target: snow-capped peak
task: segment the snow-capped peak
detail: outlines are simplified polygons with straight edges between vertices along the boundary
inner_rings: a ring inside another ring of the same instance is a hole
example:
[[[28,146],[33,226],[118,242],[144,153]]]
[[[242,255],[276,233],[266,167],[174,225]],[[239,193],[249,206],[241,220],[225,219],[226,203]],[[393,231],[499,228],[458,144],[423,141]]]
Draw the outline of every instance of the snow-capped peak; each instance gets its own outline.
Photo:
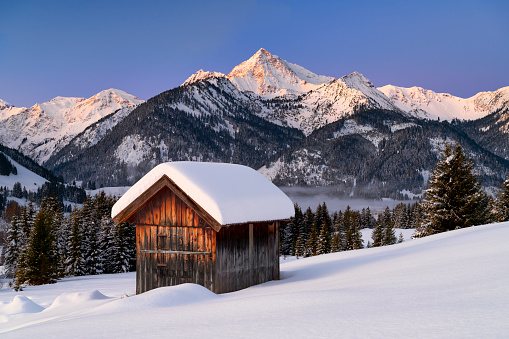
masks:
[[[509,87],[505,87],[493,92],[481,92],[471,97],[466,99],[458,97],[445,93],[439,93],[416,86],[409,88],[400,87],[391,85],[387,85],[377,89],[386,95],[398,108],[419,118],[427,118],[434,119],[451,120],[455,118],[468,120],[480,118],[497,110],[502,108],[509,107]]]
[[[11,105],[10,104],[6,102],[1,99],[0,100],[0,109],[4,109],[13,106]]]
[[[356,71],[353,72],[340,78],[348,87],[355,88],[370,87],[374,87],[374,85],[362,74]]]
[[[333,77],[321,76],[317,75],[298,65],[290,63],[270,53],[262,48],[255,53],[251,58],[234,67],[227,77],[242,91],[251,91],[260,95],[281,95],[289,93],[304,93],[316,88],[321,84],[330,82],[335,79]]]
[[[122,103],[138,105],[145,101],[133,95],[129,94],[124,91],[118,89],[110,88],[111,89],[104,90],[95,95],[89,99],[98,100],[102,100],[108,103],[114,102],[118,103]]]
[[[216,78],[221,77],[223,78],[227,76],[223,73],[217,72],[203,71],[203,69],[201,69],[189,77],[182,85],[187,85],[196,82],[200,80],[206,80],[212,78]]]
[[[0,99],[0,121],[4,120],[12,116],[17,114],[21,111],[27,109],[25,108],[20,108],[13,106],[6,102]]]
[[[57,97],[44,103],[36,104],[29,108],[14,108],[0,109],[0,119],[2,123],[0,127],[0,142],[9,147],[17,149],[28,155],[38,162],[43,163],[54,153],[61,149],[70,140],[89,126],[104,117],[115,112],[124,116],[144,101],[123,91],[114,88],[104,90],[89,98]]]

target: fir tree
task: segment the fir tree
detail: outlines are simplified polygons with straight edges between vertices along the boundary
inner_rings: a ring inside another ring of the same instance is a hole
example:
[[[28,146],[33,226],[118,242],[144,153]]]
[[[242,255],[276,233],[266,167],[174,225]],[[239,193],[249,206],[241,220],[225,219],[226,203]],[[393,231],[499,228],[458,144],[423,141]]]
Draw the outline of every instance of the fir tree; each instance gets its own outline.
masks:
[[[499,194],[494,202],[494,216],[493,218],[495,222],[509,221],[509,177],[503,183]]]
[[[383,246],[384,231],[383,218],[380,216],[376,226],[373,230],[372,233],[371,237],[373,240],[372,246],[374,247],[378,247]]]
[[[113,239],[116,250],[113,271],[120,273],[127,272],[135,270],[136,264],[136,250],[135,241],[136,235],[135,226],[128,223],[121,223],[114,226]],[[112,221],[109,217],[106,219]]]
[[[300,257],[304,257],[306,253],[306,248],[305,244],[306,242],[304,237],[301,232],[299,235],[296,242],[295,250],[295,254],[297,258]]]
[[[397,239],[394,228],[394,223],[392,215],[389,208],[387,207],[382,215],[384,228],[383,233],[383,242],[382,246],[391,245],[396,243]]]
[[[77,208],[75,208],[71,215],[66,219],[70,229],[69,234],[67,247],[68,249],[68,253],[67,257],[65,261],[65,276],[80,276],[85,274],[85,260],[83,255],[82,246],[82,231],[80,226],[79,217],[79,213]]]
[[[33,285],[37,285],[50,283],[54,283],[58,277],[57,264],[58,257],[55,245],[54,232],[52,225],[54,215],[51,210],[41,209],[34,219],[34,225],[31,231],[30,235],[23,258],[19,263],[15,276],[16,280],[14,288],[18,289],[24,284]]]
[[[331,238],[329,228],[326,221],[324,220],[319,234],[318,245],[317,253],[319,254],[323,254],[330,253],[331,251]]]
[[[350,250],[363,248],[363,242],[362,235],[360,231],[360,225],[357,214],[351,210],[350,206],[348,206],[343,215],[343,227],[345,231],[345,250]]]
[[[481,224],[487,221],[489,200],[487,194],[482,190],[480,182],[473,171],[474,163],[463,152],[461,147],[458,143],[453,151],[450,145],[446,146],[444,153],[432,173],[429,183],[430,188],[425,191],[426,198],[423,203],[424,217],[423,223],[413,235],[417,237]]]
[[[24,239],[25,237],[18,221],[18,217],[14,215],[11,220],[11,224],[7,236],[7,242],[3,249],[4,264],[5,278],[13,278],[22,249],[24,245]]]
[[[318,239],[319,233],[316,225],[315,223],[312,227],[306,243],[306,256],[313,256],[317,255],[318,251]]]

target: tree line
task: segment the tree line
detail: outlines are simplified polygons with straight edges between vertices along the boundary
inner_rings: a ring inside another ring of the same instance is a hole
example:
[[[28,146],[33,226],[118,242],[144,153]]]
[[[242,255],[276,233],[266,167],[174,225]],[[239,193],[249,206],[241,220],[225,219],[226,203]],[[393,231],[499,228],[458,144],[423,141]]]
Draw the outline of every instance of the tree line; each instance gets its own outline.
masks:
[[[135,238],[135,226],[125,223],[115,225],[110,217],[111,209],[117,199],[102,192],[93,197],[87,197],[82,207],[75,207],[72,212],[64,215],[56,197],[45,197],[37,210],[32,202],[26,206],[20,207],[20,213],[12,216],[10,228],[7,233],[7,240],[2,252],[6,277],[12,279],[11,286],[16,290],[21,290],[23,286],[53,283],[58,279],[64,277],[99,274],[104,273],[121,273],[135,270],[136,257]]]
[[[493,198],[485,192],[474,170],[474,161],[464,153],[459,142],[454,148],[448,144],[435,167],[429,182],[429,189],[424,192],[425,199],[413,204],[399,204],[391,211],[388,207],[375,219],[368,207],[360,211],[354,211],[348,206],[346,210],[329,214],[326,204],[319,204],[314,213],[309,207],[304,213],[296,203],[295,208],[295,218],[281,228],[280,250],[282,255],[294,255],[298,257],[314,256],[320,254],[363,248],[364,246],[360,231],[363,227],[372,229],[371,237],[373,242],[368,242],[367,247],[375,247],[389,245],[404,241],[402,235],[396,236],[395,229],[412,228],[416,230],[413,236],[415,238],[461,228],[497,222],[509,221],[509,177],[502,185],[499,195]]]
[[[300,257],[305,257],[328,253],[357,249],[365,247],[361,232],[364,228],[371,229],[373,242],[368,241],[366,247],[375,247],[389,245],[404,241],[402,234],[396,237],[396,229],[415,228],[422,219],[423,213],[419,203],[408,204],[400,203],[392,210],[388,207],[375,218],[369,207],[358,211],[352,210],[349,205],[345,211],[338,211],[330,214],[326,202],[318,205],[314,213],[309,206],[305,212],[295,203],[295,217],[288,223],[282,227],[280,235],[280,251],[282,255],[290,255]]]

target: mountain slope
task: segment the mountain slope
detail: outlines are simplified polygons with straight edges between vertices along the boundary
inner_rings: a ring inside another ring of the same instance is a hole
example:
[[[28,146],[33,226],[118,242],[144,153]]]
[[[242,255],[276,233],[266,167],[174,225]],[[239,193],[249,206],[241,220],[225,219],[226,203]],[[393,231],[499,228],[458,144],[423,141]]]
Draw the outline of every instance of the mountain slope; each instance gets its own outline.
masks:
[[[446,143],[460,142],[464,150],[476,161],[476,169],[485,186],[499,186],[509,173],[509,161],[497,156],[481,147],[463,132],[447,122],[428,121],[408,117],[400,112],[377,110],[363,110],[358,113],[348,116],[315,131],[309,136],[293,145],[278,159],[258,170],[277,185],[288,186],[335,186],[338,195],[350,195],[355,197],[379,198],[384,197],[403,198],[405,190],[418,194],[426,187],[427,179]]]
[[[0,125],[0,142],[9,147],[19,150],[41,164],[48,160],[51,155],[62,148],[75,136],[91,124],[105,116],[117,110],[131,110],[144,101],[122,91],[114,89],[110,89],[101,92],[88,99],[82,98],[73,98],[57,97],[47,102],[35,105],[29,108],[22,108],[12,113],[13,107],[5,107],[0,114],[3,119]]]
[[[29,171],[35,173],[36,175],[41,177],[47,181],[55,182],[60,181],[51,171],[44,167],[38,164],[34,161],[28,157],[24,155],[18,151],[4,146],[4,145],[0,144],[0,152],[9,157],[13,161],[25,168]]]
[[[256,168],[261,166],[304,135],[297,130],[273,124],[251,113],[253,103],[226,78],[212,78],[208,80],[201,80],[157,95],[135,109],[96,143],[87,148],[81,148],[80,143],[92,129],[86,131],[78,136],[66,147],[48,161],[48,166],[69,180],[91,180],[108,186],[132,184],[150,169],[161,162],[176,160],[214,161],[240,163]]]
[[[480,119],[469,121],[454,121],[454,124],[459,128],[465,131],[466,134],[478,143],[495,154],[509,160],[509,108],[503,108],[488,115]]]
[[[15,173],[11,173],[8,175],[0,175],[0,187],[6,187],[10,190],[12,190],[15,183],[19,182],[21,186],[27,189],[27,191],[35,191],[48,181],[56,182],[57,178],[48,170],[40,166],[30,159],[15,150],[6,147],[0,144],[0,155],[4,155],[11,164],[16,168]]]

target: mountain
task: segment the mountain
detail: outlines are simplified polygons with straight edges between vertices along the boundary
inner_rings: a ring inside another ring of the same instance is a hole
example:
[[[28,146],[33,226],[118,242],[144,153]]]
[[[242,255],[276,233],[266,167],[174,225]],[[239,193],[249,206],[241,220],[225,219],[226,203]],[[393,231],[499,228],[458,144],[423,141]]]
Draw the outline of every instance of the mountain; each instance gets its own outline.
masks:
[[[469,121],[454,121],[453,123],[459,128],[465,131],[467,135],[485,148],[497,155],[506,159],[509,159],[509,108],[502,108],[480,119]]]
[[[465,99],[445,93],[438,93],[418,87],[406,88],[389,85],[377,88],[390,99],[393,104],[401,110],[419,118],[449,120],[457,119],[466,120],[473,120],[481,118],[497,110],[505,108],[509,108],[509,87],[505,87],[493,92],[482,92],[475,95],[470,98]]]
[[[310,91],[295,98],[289,97],[279,97],[266,102],[267,108],[260,112],[260,116],[270,121],[284,125],[298,128],[308,135],[315,130],[344,117],[364,109],[381,109],[399,111],[384,94],[377,90],[369,80],[363,75],[357,72],[353,73],[319,86],[315,89]],[[282,109],[273,109],[274,105],[277,108],[278,104]]]
[[[78,135],[66,146],[48,160],[47,165],[57,173],[63,175],[67,181],[78,180],[91,180],[108,186],[132,184],[150,169],[159,163],[174,160],[186,160],[228,162],[245,164],[254,168],[259,168],[303,136],[302,131],[274,124],[259,117],[251,112],[258,110],[255,102],[238,90],[236,86],[225,77],[214,77],[206,80],[198,80],[160,94],[137,107],[96,142],[87,144],[90,135],[95,135],[98,128],[111,119],[107,117]],[[87,147],[82,147],[84,140]]]
[[[257,94],[271,97],[294,93],[299,94],[315,89],[320,85],[334,80],[334,77],[323,76],[317,75],[298,65],[290,63],[276,56],[271,54],[262,48],[258,51],[249,59],[234,67],[227,77],[230,81],[236,85],[239,90],[244,91],[250,91]]]
[[[136,102],[126,103],[127,108],[118,107],[78,125],[82,128],[64,138],[57,132],[55,138],[46,140],[40,136],[33,137],[39,144],[18,141],[20,135],[32,135],[19,131],[17,150],[32,144],[31,151],[49,167],[68,181],[94,181],[99,185],[131,185],[152,167],[163,161],[190,160],[240,163],[255,168],[279,185],[334,186],[345,195],[375,197],[401,197],[410,192],[421,193],[445,143],[460,142],[464,148],[478,163],[477,171],[487,186],[498,186],[509,171],[508,156],[502,149],[509,149],[501,138],[508,139],[503,132],[504,110],[508,104],[508,88],[480,93],[468,100],[415,87],[408,89],[393,86],[375,87],[362,73],[354,72],[337,79],[316,74],[260,49],[249,59],[235,67],[227,74],[200,70],[188,78],[181,86],[159,94],[134,108]],[[80,106],[84,99],[74,98],[60,98],[59,105],[63,107],[71,106],[74,99]],[[483,137],[481,132],[494,131],[495,120],[500,122],[500,133]],[[9,121],[29,110],[21,112],[3,120]],[[501,113],[489,120],[494,111]],[[41,130],[50,123],[41,122]],[[11,108],[4,104],[4,112]],[[476,119],[470,123],[465,119]]]
[[[101,92],[89,98],[57,97],[47,102],[36,104],[29,108],[15,108],[11,106],[0,105],[0,142],[9,147],[19,150],[41,164],[48,160],[53,153],[61,149],[75,136],[83,131],[86,127],[107,115],[119,110],[125,115],[144,101],[120,90],[110,89]]]
[[[361,111],[318,129],[304,139],[294,144],[277,159],[259,169],[262,174],[279,186],[328,186],[339,195],[370,198],[390,197],[400,199],[409,193],[420,194],[426,186],[427,181],[446,143],[459,142],[467,154],[473,158],[476,164],[475,169],[485,186],[499,186],[509,173],[509,161],[481,147],[464,132],[450,123],[409,117],[400,112],[370,109]]]

